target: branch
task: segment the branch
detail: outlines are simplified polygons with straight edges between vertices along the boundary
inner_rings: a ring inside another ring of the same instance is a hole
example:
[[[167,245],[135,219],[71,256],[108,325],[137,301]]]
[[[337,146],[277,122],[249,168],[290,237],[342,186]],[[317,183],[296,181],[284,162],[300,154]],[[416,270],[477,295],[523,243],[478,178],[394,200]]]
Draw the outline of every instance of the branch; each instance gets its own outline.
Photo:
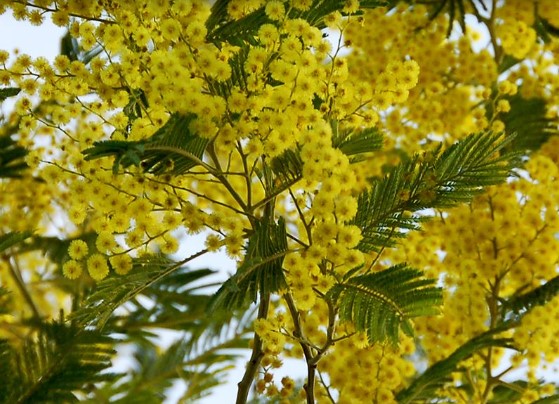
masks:
[[[310,345],[304,341],[301,323],[299,313],[290,294],[286,292],[283,296],[286,302],[292,318],[294,326],[294,330],[293,335],[299,342],[303,351],[307,365],[307,381],[304,385],[304,389],[306,393],[306,398],[307,404],[315,404],[314,395],[314,389],[317,366],[317,361],[313,355]]]
[[[254,336],[254,340],[252,353],[250,359],[247,364],[243,377],[238,384],[238,390],[236,404],[243,404],[247,403],[249,391],[255,378],[255,376],[261,361],[264,355],[262,347],[262,341],[259,335],[255,331]],[[258,313],[258,319],[265,319],[268,313],[270,298],[269,293],[261,296]]]

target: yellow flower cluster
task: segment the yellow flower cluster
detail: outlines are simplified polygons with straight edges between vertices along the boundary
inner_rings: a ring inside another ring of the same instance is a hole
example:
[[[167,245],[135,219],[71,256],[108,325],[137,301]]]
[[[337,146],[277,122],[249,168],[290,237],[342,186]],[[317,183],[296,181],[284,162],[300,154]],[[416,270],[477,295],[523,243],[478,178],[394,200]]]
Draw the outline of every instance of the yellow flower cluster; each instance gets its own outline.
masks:
[[[415,368],[412,362],[403,358],[415,352],[415,345],[411,338],[403,338],[398,347],[393,347],[380,345],[368,346],[366,335],[358,334],[351,338],[338,342],[327,357],[322,360],[319,365],[319,370],[328,373],[330,380],[330,386],[340,392],[339,403],[371,402],[396,403],[395,392],[402,388],[415,373]]]
[[[516,344],[521,350],[515,359],[518,360],[523,357],[527,359],[528,365],[531,370],[530,374],[532,381],[536,381],[536,375],[535,371],[539,366],[541,361],[546,361],[552,363],[559,358],[559,345],[555,337],[559,331],[557,324],[557,320],[559,316],[559,297],[556,297],[543,306],[538,306],[534,308],[527,314],[522,319],[520,326],[516,328],[513,337]]]
[[[559,142],[555,137],[527,162],[523,177],[489,190],[470,205],[442,211],[420,232],[410,232],[399,248],[383,250],[380,256],[357,250],[362,231],[350,222],[357,212],[357,197],[385,167],[404,155],[483,130],[504,131],[513,96],[540,97],[550,104],[548,116],[555,119],[558,110],[557,39],[541,44],[533,27],[536,15],[559,27],[553,1],[499,1],[489,23],[495,49],[474,50],[475,34],[446,38],[448,19],[442,13],[432,21],[427,6],[401,3],[394,9],[378,8],[356,15],[359,1],[346,1],[344,9],[325,16],[321,23],[341,34],[337,45],[324,38],[325,33],[297,15],[314,5],[311,0],[234,0],[227,2],[225,22],[238,21],[260,8],[265,17],[247,48],[241,35],[226,43],[210,28],[210,3],[202,0],[106,2],[58,1],[52,18],[56,25],[67,26],[83,50],[97,55],[86,61],[60,54],[53,62],[0,51],[0,84],[23,90],[0,134],[17,133],[17,142],[30,150],[26,158],[32,175],[0,183],[0,231],[27,230],[31,224],[42,234],[54,220],[57,233],[71,240],[61,271],[69,279],[79,279],[86,271],[94,281],[130,272],[134,258],[152,250],[168,255],[179,253],[180,235],[204,233],[206,251],[224,250],[241,264],[256,223],[266,215],[268,220],[286,219],[289,239],[282,265],[288,289],[280,291],[281,303],[254,327],[264,346],[264,374],[257,384],[257,391],[286,400],[294,391],[294,381],[288,378],[275,385],[271,369],[281,365],[280,355],[303,357],[302,342],[317,352],[327,344],[318,369],[328,375],[329,386],[339,392],[339,402],[395,402],[395,394],[406,386],[416,369],[408,358],[415,350],[414,341],[404,336],[397,348],[372,343],[347,324],[333,326],[325,294],[343,275],[403,262],[422,269],[445,285],[445,303],[440,316],[416,320],[418,340],[431,363],[446,357],[465,342],[496,325],[501,302],[524,290],[531,290],[555,276],[559,247],[555,234],[559,231]],[[185,130],[209,142],[196,167],[180,175],[145,173],[141,167],[114,165],[110,159],[85,160],[82,151],[103,140],[144,141],[162,128],[174,114],[194,117]],[[527,315],[512,335],[533,369],[543,353],[547,361],[557,359],[558,346],[552,341],[553,324],[542,325],[544,309],[556,316],[550,304]],[[387,153],[370,153],[354,158],[341,151],[340,142],[374,127],[384,134]],[[475,357],[466,364],[479,372],[498,365],[505,351],[492,348],[485,358]],[[295,151],[302,168],[301,177],[280,176],[274,169]],[[33,6],[10,3],[15,17],[39,24],[43,17]],[[524,61],[501,75],[503,53]],[[487,383],[481,376],[472,382],[479,398]],[[467,401],[456,388],[446,391],[456,401]],[[7,263],[0,262],[0,280],[4,283]],[[316,387],[319,395],[329,395],[325,383]],[[40,1],[44,8],[54,2]]]
[[[380,123],[391,135],[387,142],[387,147],[402,148],[410,152],[419,150],[424,142],[442,138],[451,142],[473,132],[486,128],[488,124],[480,102],[485,98],[484,86],[490,87],[497,78],[497,67],[490,52],[486,50],[473,52],[471,40],[464,36],[456,40],[446,38],[446,26],[443,16],[430,23],[428,10],[422,6],[409,6],[399,5],[396,13],[388,13],[382,9],[376,9],[365,12],[362,24],[355,22],[348,25],[344,32],[346,42],[355,49],[348,57],[348,64],[352,67],[351,74],[359,77],[364,81],[374,81],[382,87],[391,81],[385,71],[391,72],[395,83],[414,83],[413,88],[396,90],[393,95],[403,90],[407,94],[387,112],[380,114]],[[401,68],[406,66],[421,66],[420,71],[415,67],[411,69]],[[395,100],[389,99],[388,105]]]

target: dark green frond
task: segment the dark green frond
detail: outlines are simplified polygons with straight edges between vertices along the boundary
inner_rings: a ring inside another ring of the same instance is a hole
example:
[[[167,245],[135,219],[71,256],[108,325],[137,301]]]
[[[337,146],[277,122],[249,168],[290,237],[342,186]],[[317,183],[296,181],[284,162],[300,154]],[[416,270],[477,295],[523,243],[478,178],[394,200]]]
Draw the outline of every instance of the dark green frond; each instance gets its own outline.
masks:
[[[546,101],[540,98],[524,98],[521,94],[521,87],[516,95],[506,97],[510,104],[510,111],[499,118],[504,122],[507,133],[515,133],[516,136],[510,147],[516,150],[531,151],[537,150],[548,140],[550,136],[559,134],[559,121],[555,118],[549,117],[547,113]]]
[[[212,16],[209,20],[209,28],[207,36],[208,41],[218,44],[223,42],[227,42],[233,45],[242,46],[246,44],[257,45],[256,36],[258,29],[264,24],[271,22],[265,14],[263,7],[237,20],[231,20],[227,19],[226,8],[228,0],[218,1],[212,6]]]
[[[174,342],[167,349],[162,349],[155,343],[146,342],[134,345],[133,360],[134,364],[131,370],[113,383],[107,384],[90,396],[88,402],[97,403],[103,398],[113,403],[161,403],[168,395],[168,391],[176,380],[182,380],[186,383],[187,389],[183,396],[183,399],[196,400],[211,393],[211,389],[224,381],[226,372],[230,369],[238,358],[235,350],[248,347],[248,340],[235,336],[228,338],[223,338],[220,343],[206,349],[198,355],[191,352],[189,346],[191,340],[189,336]]]
[[[78,40],[71,36],[70,32],[68,32],[61,38],[60,45],[60,54],[68,57],[70,61],[74,61],[78,60],[82,62],[87,65],[93,58],[101,53],[103,49],[99,44],[88,51],[84,51],[80,46]]]
[[[340,11],[344,15],[348,15],[341,10],[345,7],[346,1],[344,0],[315,0],[310,8],[304,11],[297,10],[293,10],[289,18],[301,18],[307,21],[312,25],[320,29],[325,28],[325,24],[323,22],[323,18],[327,15],[335,11]],[[372,9],[387,6],[389,2],[387,1],[371,0],[362,0],[359,5],[361,10],[366,9]],[[359,10],[357,14],[362,14]]]
[[[173,114],[166,123],[145,141],[118,141],[112,140],[95,142],[93,147],[87,149],[82,152],[87,160],[111,156],[115,157],[113,171],[117,173],[119,164],[126,168],[131,165],[141,165],[144,171],[155,174],[170,173],[176,175],[183,174],[193,167],[201,163],[209,139],[201,137],[191,132],[189,125],[196,116],[191,114],[185,116],[177,114]]]
[[[358,247],[363,251],[373,251],[394,243],[393,239],[404,236],[407,230],[417,228],[422,218],[405,213],[418,211],[428,208],[444,208],[468,201],[483,191],[484,187],[500,183],[506,180],[514,168],[520,164],[520,153],[512,150],[502,151],[512,142],[513,136],[503,138],[500,134],[480,133],[466,138],[452,145],[441,153],[439,148],[421,157],[417,155],[392,168],[384,178],[375,180],[371,189],[361,194],[358,199],[358,211],[352,223],[362,228],[363,239]]]
[[[524,314],[529,311],[535,306],[544,305],[559,294],[559,276],[556,276],[542,285],[524,294],[516,294],[502,303],[503,318],[506,318],[512,315]]]
[[[19,348],[7,348],[5,344],[0,347],[0,353],[3,357],[3,367],[9,368],[8,372],[4,373],[0,389],[0,397],[8,397],[4,402],[17,403],[60,402],[78,402],[75,392],[86,392],[94,383],[108,380],[112,378],[111,374],[100,372],[110,367],[113,354],[113,340],[109,337],[93,331],[57,323],[43,325],[36,337],[31,335]]]
[[[227,6],[230,0],[217,0],[212,7],[212,14],[208,19],[206,25],[208,29],[207,40],[214,43],[226,42],[238,46],[242,46],[247,43],[253,45],[257,44],[256,36],[259,28],[264,24],[274,22],[265,15],[264,7],[258,9],[238,20],[229,20],[227,13]],[[335,11],[342,11],[346,2],[345,0],[314,0],[312,6],[307,10],[303,11],[293,8],[289,11],[289,19],[301,18],[309,22],[311,26],[321,29],[326,27],[322,19],[327,15]],[[389,2],[374,0],[362,0],[360,3],[360,9],[369,9],[386,6]]]
[[[270,165],[274,175],[274,190],[270,190],[272,193],[279,194],[293,185],[302,179],[303,162],[299,154],[296,150],[289,149],[280,155],[272,159]]]
[[[504,338],[496,338],[496,335],[503,330],[497,329],[493,329],[473,338],[454,351],[450,356],[432,365],[408,386],[396,395],[397,402],[402,404],[413,403],[424,403],[432,398],[434,393],[441,387],[441,383],[446,380],[451,373],[456,370],[459,364],[484,348],[493,347],[502,347],[511,348],[511,340]]]
[[[283,258],[287,249],[287,239],[284,219],[280,218],[277,223],[272,223],[265,219],[256,222],[254,231],[249,238],[245,260],[239,267],[234,275],[229,278],[217,292],[210,303],[210,311],[225,309],[230,310],[244,308],[251,302],[256,302],[258,292],[264,294],[273,293],[287,286],[282,269]]]
[[[10,290],[4,287],[0,286],[0,315],[8,313],[10,313],[9,307],[10,303],[10,294],[11,294]]]
[[[113,315],[107,324],[107,328],[115,331],[124,333],[156,328],[180,331],[198,332],[199,328],[209,326],[205,316],[207,305],[211,296],[202,292],[200,288],[206,288],[207,278],[215,274],[213,270],[205,269],[194,270],[187,267],[180,267],[144,289],[139,294],[130,297],[126,304],[127,310],[126,315]],[[156,304],[147,308],[138,297],[140,295]],[[212,323],[224,322],[230,319],[231,313],[227,319],[217,316],[211,317]]]
[[[402,265],[398,265],[383,271],[355,277],[349,279],[343,283],[336,284],[328,293],[332,299],[339,303],[339,313],[342,320],[351,321],[357,330],[366,332],[369,340],[373,342],[389,340],[393,343],[397,343],[400,326],[408,334],[411,330],[410,318],[438,313],[438,307],[442,302],[442,289],[433,286],[436,281],[432,279],[423,278],[421,271]]]
[[[538,15],[537,15],[533,26],[539,38],[540,38],[546,43],[550,43],[555,37],[555,39],[559,37],[559,28],[551,24],[545,19]]]
[[[10,87],[6,87],[8,88],[0,88],[0,103],[4,101],[6,99],[10,97],[13,97],[19,94],[21,90],[20,88]]]
[[[30,237],[31,237],[32,233],[30,232],[12,232],[0,235],[0,252],[4,251],[13,246],[25,240]]]
[[[366,153],[377,151],[381,149],[383,144],[383,136],[377,128],[368,128],[357,132],[343,133],[333,139],[333,146],[339,149],[348,156],[353,157],[354,160],[359,160],[360,156]]]
[[[164,278],[182,266],[162,256],[153,256],[151,257],[135,259],[133,268],[128,274],[120,276],[112,276],[98,283],[96,288],[92,294],[88,296],[82,308],[72,314],[71,318],[80,324],[85,325],[96,325],[98,329],[102,329],[109,319],[114,311],[123,304],[137,296],[145,290],[151,285]],[[196,280],[201,275],[193,271],[191,280]]]
[[[23,147],[18,145],[9,135],[0,136],[0,178],[19,178],[28,167],[28,166],[24,159],[27,154],[27,150]]]
[[[141,165],[146,172],[157,174],[165,173],[166,172],[177,175],[183,174],[193,167],[199,165],[210,139],[201,137],[191,132],[189,125],[196,116],[191,114],[186,116],[174,114],[164,126],[157,131],[146,145]]]
[[[484,11],[488,11],[488,0],[478,0],[477,2],[462,0],[438,0],[426,2],[430,5],[430,20],[433,20],[442,13],[446,13],[449,19],[447,31],[447,36],[450,36],[453,28],[453,24],[456,20],[460,26],[464,34],[466,31],[466,24],[465,20],[466,12],[466,4],[474,7],[473,13],[476,15],[480,15]]]

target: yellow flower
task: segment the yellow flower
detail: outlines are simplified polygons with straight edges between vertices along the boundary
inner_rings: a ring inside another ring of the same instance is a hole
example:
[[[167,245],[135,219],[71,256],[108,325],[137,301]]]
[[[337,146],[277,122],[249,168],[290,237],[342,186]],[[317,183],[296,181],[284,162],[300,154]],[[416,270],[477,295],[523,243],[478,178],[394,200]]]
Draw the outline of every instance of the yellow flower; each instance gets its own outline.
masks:
[[[87,263],[87,267],[89,274],[94,280],[99,281],[105,278],[109,273],[109,267],[106,259],[104,255],[100,254],[93,254],[88,258]]]
[[[179,38],[181,28],[179,22],[174,19],[166,19],[161,22],[160,28],[162,36],[166,39],[171,41],[175,41]]]
[[[69,256],[75,260],[79,260],[84,258],[87,255],[88,251],[88,247],[86,243],[82,240],[74,240],[70,242],[70,243],[68,251]]]
[[[265,7],[265,12],[268,17],[272,20],[280,20],[284,17],[285,13],[285,9],[284,5],[282,1],[274,0],[270,1],[268,1]]]
[[[133,265],[132,259],[129,255],[125,254],[118,255],[112,256],[109,260],[112,267],[118,275],[123,275],[127,273],[132,269]]]
[[[70,260],[64,263],[62,268],[64,276],[65,276],[70,279],[76,279],[81,276],[83,270],[82,269],[82,265],[78,262],[74,260]]]

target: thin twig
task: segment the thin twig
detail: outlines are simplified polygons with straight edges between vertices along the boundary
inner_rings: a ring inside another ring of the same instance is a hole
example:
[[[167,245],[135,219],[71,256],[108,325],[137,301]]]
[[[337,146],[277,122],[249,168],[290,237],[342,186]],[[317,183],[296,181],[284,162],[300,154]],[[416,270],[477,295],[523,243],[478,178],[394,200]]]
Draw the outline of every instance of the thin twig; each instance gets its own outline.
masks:
[[[10,274],[14,280],[24,299],[27,303],[31,310],[35,319],[39,320],[41,317],[37,307],[27,289],[19,271],[13,264],[6,256],[5,260],[7,264]]]

